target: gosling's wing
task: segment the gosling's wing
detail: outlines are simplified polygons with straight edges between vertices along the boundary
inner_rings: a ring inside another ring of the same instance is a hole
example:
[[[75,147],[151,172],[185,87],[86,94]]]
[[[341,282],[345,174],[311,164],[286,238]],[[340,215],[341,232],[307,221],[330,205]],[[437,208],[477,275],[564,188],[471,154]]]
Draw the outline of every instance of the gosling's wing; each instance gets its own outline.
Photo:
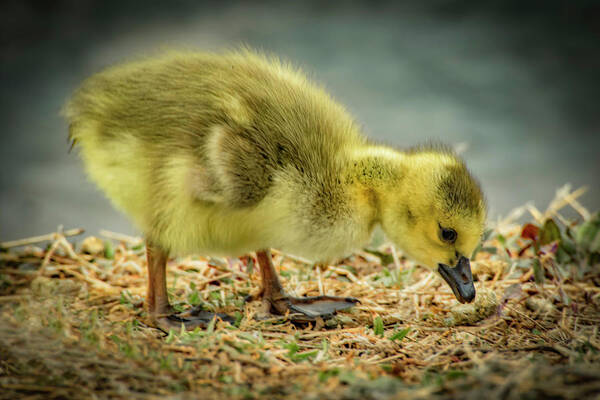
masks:
[[[282,149],[281,140],[250,127],[234,126],[214,126],[207,135],[204,145],[205,164],[196,168],[196,178],[193,183],[194,193],[198,198],[222,202],[234,207],[245,207],[255,205],[263,199],[274,184],[274,176],[276,172],[286,167]]]
[[[65,112],[71,124],[72,138],[79,143],[93,142],[95,150],[104,145],[106,151],[101,158],[108,168],[132,154],[140,160],[136,164],[138,180],[147,181],[153,196],[166,197],[167,190],[184,188],[199,200],[241,207],[255,205],[269,192],[278,171],[285,169],[297,171],[310,186],[322,185],[322,176],[332,170],[332,160],[348,142],[361,140],[350,116],[321,89],[307,81],[300,72],[280,62],[247,52],[240,52],[222,56],[207,54],[175,54],[114,67],[92,77],[75,93]],[[119,180],[119,172],[111,175]]]

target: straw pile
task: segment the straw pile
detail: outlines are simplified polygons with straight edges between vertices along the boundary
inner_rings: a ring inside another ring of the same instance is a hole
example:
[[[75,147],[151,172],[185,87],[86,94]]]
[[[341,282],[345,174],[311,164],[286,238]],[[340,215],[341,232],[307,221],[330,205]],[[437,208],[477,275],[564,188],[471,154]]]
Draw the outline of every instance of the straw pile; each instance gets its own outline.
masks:
[[[163,332],[147,325],[143,304],[147,274],[142,240],[108,232],[73,243],[66,238],[82,233],[78,229],[3,244],[0,259],[0,399],[105,398],[121,399],[170,397],[175,398],[445,398],[588,398],[600,394],[600,219],[581,207],[576,199],[582,192],[563,188],[544,214],[529,204],[493,226],[478,252],[472,269],[476,276],[477,302],[460,306],[442,279],[404,259],[389,245],[375,240],[369,248],[322,270],[293,257],[274,252],[284,286],[295,296],[326,294],[357,297],[363,303],[331,320],[313,325],[296,326],[284,317],[263,318],[258,300],[244,305],[244,297],[258,290],[260,283],[252,254],[235,260],[193,257],[170,260],[168,284],[172,301],[180,310],[195,305],[236,316],[234,326],[217,320],[205,330]],[[534,219],[524,226],[514,222],[528,211]],[[574,209],[578,215],[573,222],[564,217],[566,209]],[[34,246],[42,240],[50,240],[45,248]]]

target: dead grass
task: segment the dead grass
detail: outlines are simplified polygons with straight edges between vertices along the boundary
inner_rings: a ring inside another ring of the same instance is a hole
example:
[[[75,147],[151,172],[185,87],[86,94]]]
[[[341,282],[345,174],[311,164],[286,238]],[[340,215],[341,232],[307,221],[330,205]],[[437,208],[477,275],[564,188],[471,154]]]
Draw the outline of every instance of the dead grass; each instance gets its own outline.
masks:
[[[244,305],[244,298],[261,286],[252,255],[238,259],[181,258],[169,262],[169,286],[173,303],[180,308],[201,304],[206,308],[237,316],[235,327],[219,321],[202,331],[166,333],[146,325],[143,304],[146,280],[144,249],[140,239],[104,232],[104,240],[87,239],[73,246],[61,232],[42,238],[51,240],[46,248],[33,247],[31,241],[11,243],[0,255],[0,399],[29,398],[261,398],[520,398],[525,397],[588,398],[600,393],[600,268],[596,254],[579,241],[578,226],[595,218],[575,201],[580,193],[562,189],[545,214],[529,205],[495,225],[473,263],[479,300],[473,305],[459,307],[450,290],[439,277],[396,255],[389,245],[379,243],[323,270],[316,270],[299,259],[274,252],[284,286],[295,295],[329,294],[360,297],[362,304],[319,327],[294,325],[284,318],[256,319],[261,316],[259,301]],[[535,240],[522,237],[522,226],[513,220],[528,210],[541,236]],[[560,224],[560,238],[543,243],[548,218]],[[568,204],[581,215],[577,226],[559,213]],[[573,239],[574,253],[559,254]]]

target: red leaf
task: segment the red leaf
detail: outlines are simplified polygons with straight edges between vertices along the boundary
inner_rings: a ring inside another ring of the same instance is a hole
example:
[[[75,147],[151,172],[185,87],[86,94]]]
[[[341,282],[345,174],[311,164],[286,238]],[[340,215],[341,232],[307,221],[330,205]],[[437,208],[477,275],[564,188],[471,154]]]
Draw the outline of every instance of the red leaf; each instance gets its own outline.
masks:
[[[529,239],[535,242],[537,242],[539,237],[539,234],[540,228],[530,223],[527,223],[523,228],[521,233],[521,237],[527,239]]]

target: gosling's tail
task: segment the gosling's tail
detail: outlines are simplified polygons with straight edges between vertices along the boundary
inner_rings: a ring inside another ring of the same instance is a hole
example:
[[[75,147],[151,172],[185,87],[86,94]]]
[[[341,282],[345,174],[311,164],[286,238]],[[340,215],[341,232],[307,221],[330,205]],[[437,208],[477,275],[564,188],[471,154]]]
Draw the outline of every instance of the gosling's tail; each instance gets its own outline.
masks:
[[[74,136],[74,125],[75,124],[71,123],[69,125],[69,131],[67,141],[70,145],[68,151],[69,154],[77,143],[77,139]]]
[[[63,107],[60,112],[61,116],[65,118],[69,124],[68,131],[67,142],[69,145],[68,153],[70,153],[78,142],[76,135],[76,121],[75,123],[77,113],[74,109],[73,104],[73,99],[71,98]]]

